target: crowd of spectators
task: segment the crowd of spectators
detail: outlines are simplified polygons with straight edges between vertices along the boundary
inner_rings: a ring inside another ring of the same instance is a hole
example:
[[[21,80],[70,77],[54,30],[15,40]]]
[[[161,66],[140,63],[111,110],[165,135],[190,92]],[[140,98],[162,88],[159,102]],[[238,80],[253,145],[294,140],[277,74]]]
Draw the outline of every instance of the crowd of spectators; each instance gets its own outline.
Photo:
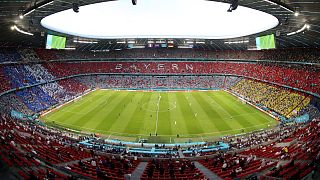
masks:
[[[7,62],[18,62],[22,60],[21,56],[15,48],[0,48],[0,63]]]
[[[99,73],[118,74],[144,74],[167,75],[167,74],[174,75],[209,75],[216,74],[214,75],[224,74],[238,76],[244,76],[282,85],[284,85],[319,94],[320,74],[319,68],[316,66],[302,65],[275,64],[261,63],[250,63],[228,62],[218,62],[212,61],[208,62],[200,61],[191,61],[193,62],[185,61],[184,62],[178,61],[154,62],[136,61],[119,61],[97,62],[87,62],[84,61],[80,62],[65,62],[47,63],[42,65],[57,77],[62,77],[81,74]]]
[[[260,104],[276,112],[285,117],[289,118],[299,113],[299,111],[305,108],[310,102],[310,97],[306,95],[301,94],[297,92],[293,92],[289,89],[286,89],[281,87],[273,86],[269,84],[262,82],[258,82],[248,79],[244,79],[231,88],[231,91],[242,97],[251,101],[256,104]]]
[[[201,163],[213,172],[220,177],[224,179],[228,179],[241,178],[247,176],[248,174],[252,174],[256,172],[262,171],[273,166],[274,166],[275,162],[273,162],[270,160],[263,160],[257,159],[256,155],[244,156],[240,156],[236,153],[224,153],[220,152],[216,154],[214,158],[201,160],[200,163]]]
[[[105,75],[95,75],[93,76],[84,76],[76,78],[79,81],[91,88],[100,88],[104,89],[117,88],[123,88],[144,89],[223,89],[224,85],[225,76],[131,76],[125,75],[127,76]]]
[[[5,75],[4,68],[4,66],[2,65],[0,65],[0,83],[1,81],[0,88],[0,93],[3,92],[4,92],[11,89],[10,83],[7,79]]]
[[[158,62],[117,61],[103,62],[63,62],[36,64],[19,64],[1,65],[0,70],[1,92],[11,89],[41,83],[58,78],[73,75],[88,73],[116,73],[117,75],[106,75],[84,76],[71,79],[67,79],[17,91],[0,97],[0,129],[0,159],[7,164],[18,168],[20,176],[27,179],[32,177],[57,178],[67,178],[69,172],[91,178],[123,177],[132,172],[139,162],[126,157],[114,156],[96,155],[97,149],[89,149],[80,145],[78,136],[74,134],[25,121],[17,121],[4,114],[14,110],[28,114],[44,110],[54,105],[73,98],[82,93],[90,87],[112,88],[230,88],[234,92],[253,101],[264,105],[287,117],[297,116],[306,112],[310,114],[313,121],[308,124],[293,124],[239,136],[226,136],[221,139],[230,145],[230,150],[237,151],[240,155],[217,151],[215,156],[199,161],[202,164],[222,178],[229,178],[242,177],[275,166],[275,162],[289,159],[311,161],[319,161],[319,131],[320,125],[318,109],[309,104],[311,97],[284,88],[225,74],[237,75],[250,77],[291,86],[319,94],[319,69],[315,66],[259,63],[174,61]],[[0,62],[23,62],[38,61],[37,56],[41,60],[107,58],[185,58],[240,59],[268,59],[286,61],[292,59],[299,61],[318,62],[318,51],[312,49],[307,51],[300,49],[289,50],[212,52],[193,50],[130,50],[106,53],[90,53],[86,52],[21,49],[0,49]],[[154,160],[149,162],[142,177],[143,179],[166,177],[193,179],[203,178],[203,174],[195,167],[194,162],[185,160]],[[292,167],[291,165],[280,167],[276,167],[274,171],[266,176],[280,177]],[[308,172],[314,168],[308,164],[295,164],[299,170],[292,177]],[[135,155],[125,151],[119,151],[112,146],[99,153],[105,153]],[[62,166],[65,173],[59,173],[51,165]],[[144,76],[129,76],[128,73],[139,74]],[[43,166],[42,162],[47,163],[51,167]],[[220,76],[215,76],[210,74],[224,74]],[[285,142],[284,147],[278,145]],[[70,163],[66,167],[64,163]]]
[[[38,56],[34,50],[29,48],[20,48],[19,50],[18,48],[18,53],[20,54],[22,61],[27,63],[30,62],[36,62],[40,61],[39,57]]]
[[[196,168],[194,162],[182,159],[176,160],[171,159],[167,160],[156,160],[154,159],[150,162],[149,162],[143,174],[141,179],[163,179],[161,178],[168,179],[203,179],[204,175]]]
[[[278,87],[268,84],[245,79],[235,76],[219,76],[207,75],[206,72],[210,72],[217,71],[223,74],[240,73],[229,66],[269,66],[269,65],[238,63],[231,63],[213,62],[83,62],[59,63],[34,64],[24,65],[10,65],[4,67],[5,81],[9,80],[13,89],[38,83],[45,83],[45,84],[35,87],[18,91],[16,93],[32,111],[39,112],[53,105],[67,101],[86,91],[88,87],[93,88],[126,88],[149,89],[159,89],[163,88],[168,89],[212,89],[231,88],[234,92],[255,102],[262,104],[272,110],[286,117],[290,117],[296,114],[310,103],[310,97],[299,93],[291,92],[291,90]],[[160,73],[157,75],[139,76],[131,75],[103,75],[83,76],[76,78],[68,78],[56,82],[46,83],[48,81],[67,76],[88,73],[109,73],[115,71],[120,74],[125,72],[147,74],[152,72]],[[177,71],[181,67],[181,71],[189,72],[189,75],[175,75],[171,74]],[[291,67],[290,71],[301,70],[297,67]],[[204,75],[193,75],[193,73],[204,73]],[[310,72],[319,73],[311,69]],[[236,82],[236,86],[232,87]],[[163,74],[165,72],[170,74]]]
[[[29,109],[36,113],[40,112],[47,109],[52,106],[58,103],[57,102],[57,101],[44,92],[43,91],[43,90],[38,87],[34,87],[25,89],[17,91],[16,90],[16,95],[24,102]]]
[[[144,74],[160,76],[169,74],[172,75],[225,75],[244,76],[291,87],[318,94],[320,93],[319,87],[320,81],[320,72],[317,66],[299,65],[291,65],[260,63],[219,62],[195,61],[190,62],[188,61],[181,62],[181,61],[152,62],[138,61],[124,61],[90,62],[82,61],[80,62],[60,62],[39,64],[27,65],[12,65],[2,66],[2,73],[0,70],[0,77],[4,82],[0,89],[6,90],[10,89],[9,84],[12,88],[16,88],[50,80],[53,78],[62,78],[68,76],[83,74],[102,73],[111,74]],[[229,80],[223,83],[228,87]]]
[[[47,94],[51,97],[53,97],[53,98],[61,103],[62,103],[69,100],[74,99],[76,94],[70,92],[65,90],[58,82],[50,82],[52,83],[48,83],[41,85],[40,84],[40,88]],[[39,64],[34,64],[32,65],[27,65],[25,66],[26,70],[30,72],[32,76],[36,79],[36,82],[43,83],[50,81],[55,79],[55,77],[50,73],[42,66]]]
[[[126,157],[122,156],[116,156],[118,157],[112,156],[113,157],[105,156],[95,156],[90,160],[80,160],[76,163],[71,164],[65,167],[67,169],[75,173],[81,174],[85,174],[87,176],[91,178],[106,179],[125,179],[123,178],[127,176],[129,177],[132,172],[136,167],[138,165],[139,161],[130,159]]]
[[[292,48],[294,49],[283,49],[252,51],[236,51],[232,50],[220,51],[212,51],[192,49],[125,49],[121,51],[99,52],[81,51],[54,50],[19,48],[0,48],[0,62],[22,62],[55,60],[60,59],[60,60],[73,59],[96,59],[107,58],[111,59],[128,58],[136,59],[143,58],[169,58],[173,59],[180,58],[199,58],[203,59],[226,60],[266,60],[281,61],[304,62],[311,62],[318,63],[320,54],[318,49]]]
[[[320,113],[317,107],[316,108],[313,104],[309,104],[306,108],[302,109],[297,115],[294,116],[297,117],[301,116],[305,114],[308,114],[310,119],[314,119],[318,117],[320,117]]]
[[[102,156],[95,153],[100,149],[88,149],[77,143],[85,138],[77,136],[75,136],[70,133],[40,125],[37,125],[32,122],[14,120],[5,115],[0,118],[0,127],[4,130],[0,132],[1,152],[4,152],[0,158],[11,166],[16,166],[20,169],[19,174],[23,177],[37,176],[68,177],[67,173],[62,174],[52,169],[45,167],[50,173],[43,173],[43,171],[26,168],[29,166],[41,167],[40,162],[45,162],[50,165],[54,164],[63,168],[65,172],[72,172],[76,174],[90,178],[123,177],[132,172],[140,161],[134,161],[120,153],[117,153],[123,156]],[[320,143],[319,138],[320,119],[314,119],[311,123],[287,125],[277,128],[249,134],[242,136],[225,137],[221,139],[230,145],[232,151],[237,151],[242,155],[226,152],[217,151],[213,157],[208,157],[198,161],[221,178],[230,178],[243,177],[272,168],[279,162],[286,159],[303,160],[318,160]],[[141,178],[144,179],[157,179],[161,177],[176,178],[198,179],[204,177],[202,173],[196,168],[193,161],[176,158],[172,160],[163,160],[160,159],[149,162]],[[311,172],[314,168],[312,165],[306,164],[297,171],[305,175]],[[275,146],[278,143],[290,143],[284,148]],[[275,171],[281,171],[286,170],[287,166],[276,167]],[[281,177],[281,174],[269,172],[268,176]],[[101,151],[109,153],[113,151]],[[269,158],[267,161],[263,158]],[[64,165],[67,161],[68,165]]]
[[[11,93],[1,96],[0,97],[0,114],[10,114],[12,110],[14,110],[28,115],[32,115],[33,113],[19,98],[14,94],[16,93]]]
[[[40,58],[43,60],[54,60],[59,59],[63,60],[70,59],[92,59],[107,58],[111,59],[128,58],[136,59],[143,58],[170,58],[174,59],[179,58],[200,58],[204,59],[225,60],[266,60],[281,61],[304,62],[311,62],[318,63],[320,54],[318,49],[313,49],[296,48],[292,49],[277,49],[273,50],[241,51],[228,50],[224,51],[211,51],[191,49],[126,49],[119,51],[101,52],[79,51],[48,50],[42,49],[37,49],[35,50]]]
[[[16,88],[22,88],[22,89],[15,91],[15,93],[22,102],[24,102],[27,107],[35,113],[45,110],[54,105],[63,103],[69,100],[73,99],[88,89],[84,85],[74,80],[70,79],[66,79],[59,82],[52,82],[48,83],[46,82],[54,80],[57,78],[49,72],[40,64],[29,64],[27,65],[10,65],[3,67],[5,77],[3,77],[4,81],[3,85],[6,85],[6,82],[10,82],[11,89]],[[37,86],[29,88],[24,89],[21,87],[34,85],[36,84],[42,84]],[[24,110],[19,112],[25,112]]]

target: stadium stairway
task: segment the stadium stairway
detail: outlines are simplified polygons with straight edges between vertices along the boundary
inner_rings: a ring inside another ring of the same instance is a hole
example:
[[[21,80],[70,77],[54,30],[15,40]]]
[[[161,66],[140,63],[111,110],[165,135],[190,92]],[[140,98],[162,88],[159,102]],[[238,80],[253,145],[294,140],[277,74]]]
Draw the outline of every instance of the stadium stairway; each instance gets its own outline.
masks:
[[[179,156],[180,158],[184,158],[185,157],[181,149],[178,150]]]
[[[140,162],[140,163],[132,173],[131,178],[134,179],[141,179],[142,175],[143,174],[146,167],[148,163],[146,162]]]
[[[194,163],[196,168],[200,170],[209,180],[222,180],[221,178],[205,167],[198,162],[196,162]]]

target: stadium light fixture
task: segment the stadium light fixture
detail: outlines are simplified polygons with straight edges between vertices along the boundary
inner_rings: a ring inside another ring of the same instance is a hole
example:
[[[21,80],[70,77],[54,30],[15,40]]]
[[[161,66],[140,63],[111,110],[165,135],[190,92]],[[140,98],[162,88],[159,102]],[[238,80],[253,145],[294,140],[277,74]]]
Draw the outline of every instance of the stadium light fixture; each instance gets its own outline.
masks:
[[[142,49],[146,47],[143,45],[136,45],[131,48],[133,49]]]
[[[295,13],[294,11],[294,16],[297,17],[298,17],[300,13],[297,11]]]
[[[93,41],[81,40],[76,40],[72,41],[75,43],[88,44],[97,44],[98,42],[97,41]]]
[[[232,11],[237,9],[238,7],[238,0],[231,0],[231,4],[228,10],[226,11],[228,12],[232,12]]]
[[[89,51],[96,52],[109,52],[111,50],[107,49],[102,49],[100,50],[91,50]]]
[[[30,14],[36,10],[34,9],[33,9],[29,11],[22,16],[26,16]]]
[[[53,0],[51,1],[50,1],[38,7],[39,8],[41,8],[51,4],[55,1]]]
[[[45,7],[46,6],[53,3],[55,1],[53,0],[45,0],[47,1],[43,1],[39,3],[38,3],[32,7],[26,10],[25,13],[19,16],[21,20],[22,18],[23,20],[23,17],[28,15],[35,11],[36,9]]]
[[[76,48],[74,47],[67,47],[63,49],[67,50],[76,50]]]
[[[79,5],[77,3],[73,3],[72,6],[72,8],[75,13],[79,13]]]
[[[34,34],[20,29],[15,25],[14,24],[11,28],[11,30],[15,30],[23,34],[33,36]]]
[[[192,49],[194,47],[192,45],[184,46],[186,45],[181,45],[179,46],[178,47],[178,48],[183,49]]]
[[[205,44],[205,42],[203,41],[197,41],[194,43],[199,44]]]
[[[262,0],[269,3],[270,3],[270,4],[279,6],[284,9],[288,11],[293,13],[294,11],[282,5],[272,1],[268,0]]]
[[[242,44],[249,43],[249,40],[244,40],[246,41],[229,41],[223,42],[226,44]]]
[[[297,34],[306,30],[307,28],[309,30],[310,29],[310,25],[306,24],[302,27],[302,28],[294,32],[288,33],[287,36],[289,36]]]
[[[308,23],[306,27],[309,31],[310,28],[310,25]]]
[[[244,40],[242,41],[226,41],[223,43],[228,44],[240,44],[249,43],[249,40]]]

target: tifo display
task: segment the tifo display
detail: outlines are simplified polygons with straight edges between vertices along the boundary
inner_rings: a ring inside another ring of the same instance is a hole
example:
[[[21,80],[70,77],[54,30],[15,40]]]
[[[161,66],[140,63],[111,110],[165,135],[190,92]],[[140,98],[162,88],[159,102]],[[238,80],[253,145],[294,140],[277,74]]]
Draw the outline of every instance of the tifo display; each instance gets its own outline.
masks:
[[[43,178],[54,179],[65,179],[69,178],[90,179],[202,179],[214,177],[225,179],[258,177],[262,179],[284,178],[297,179],[312,177],[320,162],[320,135],[319,88],[320,80],[319,67],[313,63],[295,62],[287,62],[287,58],[292,51],[282,52],[276,50],[245,52],[216,52],[173,50],[158,51],[151,49],[91,54],[86,52],[33,49],[0,49],[0,98],[0,145],[0,162],[10,169],[10,173],[25,179]],[[302,61],[317,61],[317,51],[297,50],[296,58]]]

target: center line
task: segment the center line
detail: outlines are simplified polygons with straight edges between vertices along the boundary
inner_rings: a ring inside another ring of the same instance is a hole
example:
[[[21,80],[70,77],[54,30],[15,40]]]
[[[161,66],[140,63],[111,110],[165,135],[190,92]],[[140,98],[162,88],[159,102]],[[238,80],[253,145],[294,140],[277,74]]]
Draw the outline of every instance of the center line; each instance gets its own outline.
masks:
[[[157,134],[158,124],[159,116],[159,112],[160,104],[161,96],[159,93],[159,96],[157,106],[157,110],[156,114],[157,112],[156,117],[156,125],[155,134]]]

